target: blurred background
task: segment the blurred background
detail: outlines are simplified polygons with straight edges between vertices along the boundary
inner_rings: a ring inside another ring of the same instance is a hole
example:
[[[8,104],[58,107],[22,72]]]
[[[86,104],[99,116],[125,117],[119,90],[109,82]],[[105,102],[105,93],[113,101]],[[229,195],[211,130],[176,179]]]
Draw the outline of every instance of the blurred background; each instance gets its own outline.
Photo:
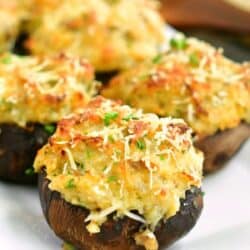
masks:
[[[175,28],[184,32],[185,34],[203,39],[218,47],[223,47],[226,55],[238,61],[250,60],[250,0],[160,0],[161,4],[161,12],[167,22]]]

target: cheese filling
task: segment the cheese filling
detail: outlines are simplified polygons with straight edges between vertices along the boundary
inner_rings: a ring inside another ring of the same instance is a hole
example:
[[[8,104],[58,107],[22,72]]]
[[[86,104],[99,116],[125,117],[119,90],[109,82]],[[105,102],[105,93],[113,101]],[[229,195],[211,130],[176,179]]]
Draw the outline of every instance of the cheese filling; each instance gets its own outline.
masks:
[[[82,109],[87,104],[90,99],[97,91],[98,84],[94,79],[94,71],[87,61],[80,58],[68,56],[61,54],[56,56],[44,57],[24,57],[8,54],[4,54],[0,56],[0,123],[15,123],[21,126],[25,126],[28,122],[34,122],[43,124],[56,122],[64,116]]]
[[[180,208],[180,199],[185,197],[185,192],[193,186],[201,187],[203,155],[193,147],[191,136],[192,131],[181,119],[159,118],[153,114],[145,114],[139,110],[133,109],[128,106],[122,106],[114,102],[98,97],[87,106],[82,114],[72,116],[59,122],[56,133],[52,136],[48,144],[39,151],[34,165],[37,172],[44,167],[50,182],[49,188],[59,192],[65,200],[75,205],[87,208],[90,212],[85,222],[90,233],[98,233],[103,222],[112,214],[118,218],[126,216],[143,224],[148,231],[138,233],[135,237],[136,243],[141,244],[142,238],[147,240],[151,246],[148,250],[157,249],[157,242],[153,243],[155,238],[153,232],[159,221],[168,219],[176,214]]]
[[[117,1],[101,0],[60,0],[46,1],[36,0],[35,9],[31,23],[31,35],[27,45],[33,54],[52,54],[64,51],[87,58],[98,71],[108,71],[122,69],[130,67],[136,63],[151,57],[158,52],[159,48],[165,41],[165,23],[158,13],[157,6],[157,1],[151,0],[121,0]]]
[[[232,61],[223,56],[223,50],[214,48],[208,44],[193,38],[178,37],[171,40],[169,52],[164,54],[160,54],[154,58],[120,74],[111,81],[109,85],[102,93],[105,97],[115,99],[120,99],[134,107],[142,109],[147,112],[153,112],[163,117],[170,116],[178,118],[182,118],[189,124],[199,138],[208,136],[220,131],[238,126],[240,122],[245,121],[250,122],[250,64],[246,63],[240,64]]]

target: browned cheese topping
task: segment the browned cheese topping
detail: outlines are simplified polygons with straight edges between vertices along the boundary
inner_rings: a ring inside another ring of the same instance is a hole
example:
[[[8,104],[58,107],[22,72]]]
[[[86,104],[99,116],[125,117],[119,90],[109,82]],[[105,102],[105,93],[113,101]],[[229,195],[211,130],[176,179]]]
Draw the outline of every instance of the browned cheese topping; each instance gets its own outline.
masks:
[[[190,125],[198,137],[208,136],[220,131],[238,126],[240,122],[245,121],[250,122],[250,64],[246,63],[240,64],[232,61],[223,56],[222,50],[214,48],[208,44],[193,38],[186,39],[186,38],[171,39],[169,52],[157,55],[156,57],[120,74],[111,81],[109,85],[102,93],[105,97],[116,99],[120,99],[134,107],[141,108],[147,112],[154,112],[162,117],[167,116],[182,118]]]
[[[139,245],[146,240],[148,250],[154,250],[159,247],[153,231],[159,222],[175,215],[180,210],[180,199],[185,197],[185,192],[193,186],[200,187],[202,178],[203,155],[193,147],[191,134],[191,130],[182,119],[160,118],[153,114],[144,114],[141,110],[133,109],[128,106],[122,106],[115,102],[99,97],[91,101],[82,113],[62,120],[59,124],[56,132],[51,138],[48,144],[39,151],[35,163],[35,170],[39,171],[44,168],[50,181],[49,189],[59,192],[65,200],[75,205],[82,206],[90,210],[90,214],[84,222],[88,222],[87,228],[90,233],[100,233],[100,227],[110,214],[115,213],[118,218],[126,216],[141,223],[146,226],[147,230],[136,234],[135,239]]]
[[[29,122],[44,123],[52,123],[56,122],[63,117],[73,112],[79,111],[87,104],[90,99],[96,92],[98,84],[94,79],[94,72],[92,66],[85,60],[78,57],[72,57],[61,54],[61,55],[46,57],[22,57],[9,54],[3,54],[0,58],[0,123],[15,123],[21,126],[25,126]]]

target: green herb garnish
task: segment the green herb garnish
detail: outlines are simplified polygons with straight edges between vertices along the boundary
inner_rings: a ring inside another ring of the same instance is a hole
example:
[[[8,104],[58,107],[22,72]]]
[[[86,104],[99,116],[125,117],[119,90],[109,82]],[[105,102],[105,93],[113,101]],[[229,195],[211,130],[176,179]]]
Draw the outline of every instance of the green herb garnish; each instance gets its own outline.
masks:
[[[112,120],[115,120],[118,116],[118,112],[109,112],[111,113],[106,113],[104,117],[104,122],[105,126],[109,126]]]
[[[72,245],[68,243],[64,243],[63,246],[63,250],[76,250],[76,248]]]
[[[197,67],[199,64],[199,59],[197,55],[197,54],[194,53],[190,55],[189,58],[189,63],[193,66]]]
[[[49,135],[53,135],[56,130],[56,126],[51,124],[46,124],[48,125],[44,125],[44,129]]]
[[[121,151],[116,149],[115,148],[115,153],[119,158],[121,155]]]
[[[116,182],[118,178],[115,176],[109,176],[108,179],[109,184],[111,182]]]
[[[144,150],[146,147],[145,142],[141,140],[137,140],[136,143],[137,148],[141,150]]]
[[[152,59],[152,63],[156,64],[160,63],[163,58],[163,54],[159,54]]]
[[[148,78],[152,75],[150,74],[143,74],[137,77],[137,79],[141,81],[145,81],[149,79]]]
[[[165,157],[162,155],[160,155],[160,159],[161,161],[165,160]]]
[[[170,45],[172,49],[182,50],[187,48],[188,44],[186,38],[172,38],[170,41]]]
[[[0,61],[4,64],[10,64],[12,60],[11,56],[7,56],[5,57]]]
[[[105,0],[110,4],[116,4],[120,2],[120,0]]]
[[[74,181],[73,177],[72,179],[69,180],[66,185],[65,188],[70,189],[75,188],[76,187]]]
[[[114,143],[115,141],[114,137],[111,135],[109,135],[108,138],[109,142]]]
[[[127,121],[132,120],[136,120],[140,119],[132,114],[130,114],[128,115],[121,120]]]
[[[91,152],[89,148],[86,148],[86,155],[88,159],[91,158]]]
[[[33,167],[29,168],[25,170],[25,175],[31,176],[35,174],[34,169]]]

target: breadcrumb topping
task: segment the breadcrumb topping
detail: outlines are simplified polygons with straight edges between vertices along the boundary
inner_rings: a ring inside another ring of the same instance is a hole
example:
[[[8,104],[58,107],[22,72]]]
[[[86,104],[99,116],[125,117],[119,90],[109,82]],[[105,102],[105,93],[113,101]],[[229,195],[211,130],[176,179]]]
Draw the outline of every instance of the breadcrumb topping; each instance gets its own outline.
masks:
[[[38,0],[34,0],[33,15],[30,27],[31,35],[27,45],[33,54],[52,54],[64,51],[77,55],[83,56],[89,60],[98,71],[106,71],[122,69],[129,67],[135,63],[151,57],[159,50],[159,46],[165,42],[165,24],[157,11],[157,2],[153,0],[121,0],[117,1],[101,0],[73,0],[69,1],[65,0],[61,1],[55,0],[50,1]]]
[[[50,181],[49,189],[61,192],[62,197],[72,204],[82,206],[90,210],[90,214],[85,221],[88,230],[92,233],[100,232],[99,226],[106,220],[108,215],[113,214],[117,217],[126,216],[143,224],[151,233],[144,232],[142,236],[136,235],[138,243],[142,237],[147,238],[151,246],[158,246],[157,242],[152,242],[155,238],[152,233],[159,221],[164,220],[176,214],[180,207],[180,199],[185,197],[185,192],[193,186],[201,187],[203,155],[193,147],[191,134],[191,130],[182,119],[160,118],[154,114],[144,114],[141,110],[137,110],[103,98],[99,96],[90,102],[83,112],[60,121],[56,132],[50,139],[49,143],[39,151],[34,165],[37,172],[44,168]]]
[[[21,126],[25,126],[29,122],[44,123],[52,123],[56,122],[64,116],[82,109],[96,92],[98,84],[94,80],[94,72],[92,67],[86,60],[61,54],[56,56],[44,57],[22,57],[10,54],[3,54],[0,58],[0,122],[15,123]]]
[[[114,78],[106,89],[101,93],[106,97],[114,99],[120,99],[129,104],[137,108],[141,108],[145,111],[149,112],[153,112],[163,117],[170,116],[184,119],[192,128],[198,137],[204,137],[215,133],[219,130],[229,129],[235,127],[243,120],[250,122],[250,67],[248,63],[239,64],[224,57],[222,49],[217,49],[206,43],[193,38],[180,37],[170,41],[170,49],[167,53],[158,55],[152,60],[141,64],[125,72]]]

